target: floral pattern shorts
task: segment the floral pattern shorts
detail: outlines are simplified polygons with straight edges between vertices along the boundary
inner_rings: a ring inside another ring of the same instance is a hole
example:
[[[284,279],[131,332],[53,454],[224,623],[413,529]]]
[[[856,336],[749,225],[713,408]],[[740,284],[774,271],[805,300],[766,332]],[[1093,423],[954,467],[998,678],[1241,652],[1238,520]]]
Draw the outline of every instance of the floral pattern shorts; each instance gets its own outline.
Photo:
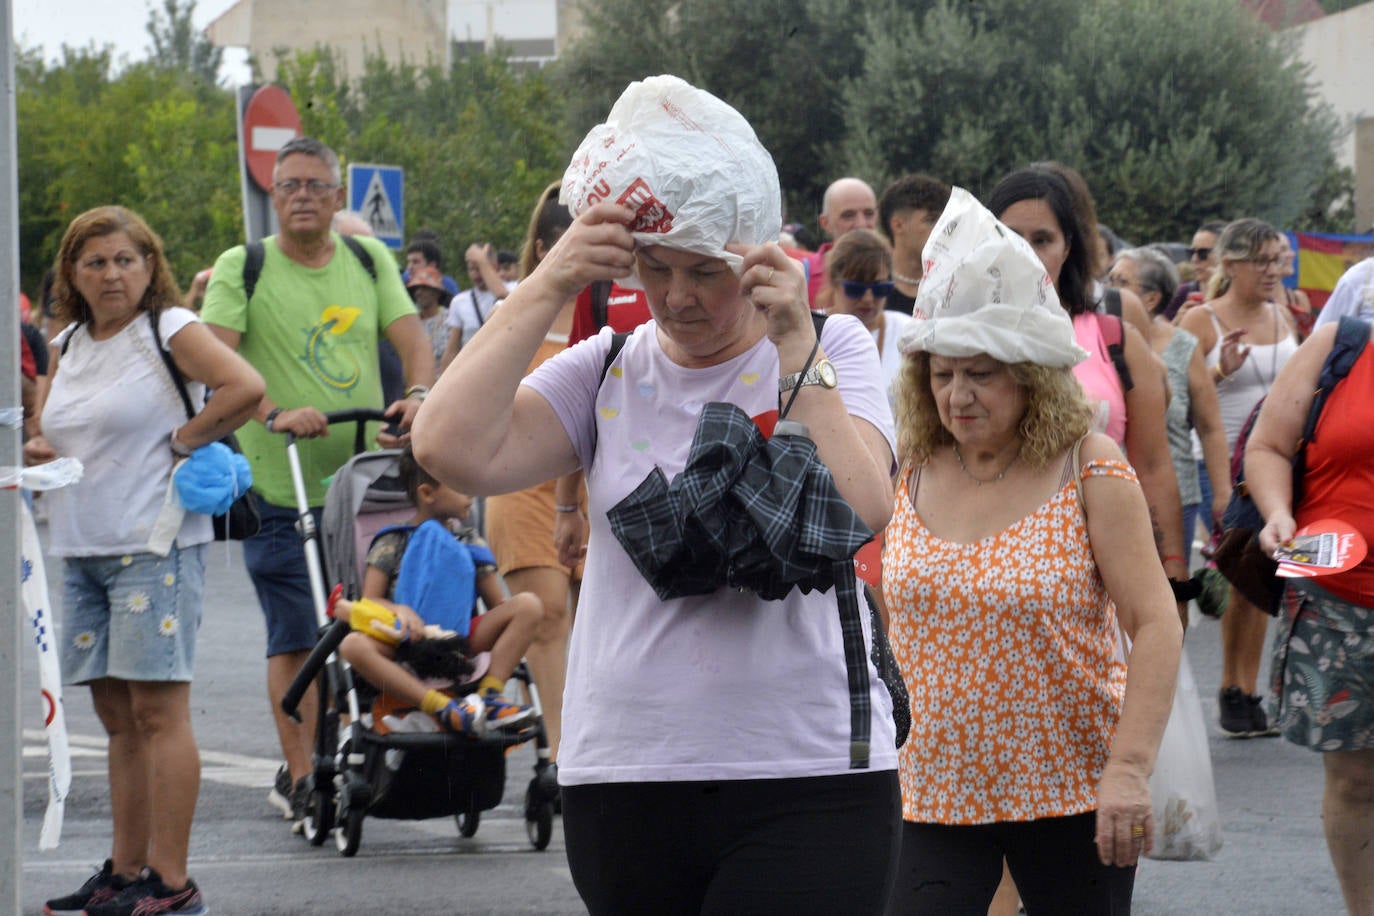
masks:
[[[147,552],[120,556],[70,557],[64,561],[60,654],[64,685],[84,684],[103,677],[143,681],[192,681],[196,634],[201,620],[205,571],[205,544],[173,549],[165,558]]]
[[[1342,600],[1309,581],[1289,582],[1275,636],[1272,659],[1272,688],[1276,696],[1278,715],[1277,726],[1288,741],[1319,751],[1340,751],[1374,749],[1374,610]]]

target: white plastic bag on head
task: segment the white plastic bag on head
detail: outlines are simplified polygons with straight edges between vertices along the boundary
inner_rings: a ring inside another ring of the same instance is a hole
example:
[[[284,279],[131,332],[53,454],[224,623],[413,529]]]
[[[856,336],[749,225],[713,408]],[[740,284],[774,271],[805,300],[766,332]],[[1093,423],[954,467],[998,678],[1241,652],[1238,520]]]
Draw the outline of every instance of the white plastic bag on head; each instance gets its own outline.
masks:
[[[1074,366],[1088,355],[1076,342],[1071,319],[1063,308],[1038,256],[1024,239],[1000,222],[967,191],[956,186],[923,251],[924,272],[914,309],[927,319],[913,324],[898,340],[899,349],[906,354],[921,351],[957,358],[986,354],[1006,364],[1024,362],[1058,368]]]
[[[663,75],[630,84],[614,105],[605,122],[593,128],[583,140],[564,175],[560,199],[576,217],[599,202],[612,201],[635,209],[637,216],[631,228],[638,244],[658,245],[724,259],[738,272],[743,259],[724,250],[727,243],[760,244],[777,240],[781,225],[781,196],[775,163],[743,116],[723,101],[675,76]]]

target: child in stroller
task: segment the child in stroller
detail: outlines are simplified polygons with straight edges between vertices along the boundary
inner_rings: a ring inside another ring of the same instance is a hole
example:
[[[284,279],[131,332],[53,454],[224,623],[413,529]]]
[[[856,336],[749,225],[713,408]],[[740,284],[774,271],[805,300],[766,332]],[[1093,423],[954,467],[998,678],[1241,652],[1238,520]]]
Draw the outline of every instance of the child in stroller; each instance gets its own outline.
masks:
[[[408,525],[385,529],[376,536],[368,552],[360,602],[339,602],[335,615],[354,620],[354,630],[343,639],[339,652],[363,678],[394,700],[432,715],[447,730],[479,737],[489,728],[509,728],[531,717],[534,708],[509,702],[501,691],[532,641],[542,615],[542,604],[532,592],[505,596],[489,551],[473,533],[461,539],[453,535],[448,524],[466,518],[474,500],[440,483],[419,466],[408,446],[398,458],[398,475],[417,511]],[[466,658],[475,652],[490,652],[489,665],[475,692],[459,699],[431,686],[423,677],[460,680],[471,668]],[[478,595],[488,610],[478,617],[470,616]]]

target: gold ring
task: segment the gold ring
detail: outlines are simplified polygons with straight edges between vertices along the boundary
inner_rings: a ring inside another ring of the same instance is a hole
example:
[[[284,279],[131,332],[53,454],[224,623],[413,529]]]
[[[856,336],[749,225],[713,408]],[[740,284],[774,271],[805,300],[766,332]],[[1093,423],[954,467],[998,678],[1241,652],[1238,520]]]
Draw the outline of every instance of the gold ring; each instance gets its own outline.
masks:
[[[1143,824],[1133,824],[1131,830],[1132,838],[1141,839],[1145,836],[1146,831]]]
[[[770,271],[765,281],[765,285],[770,283],[777,269],[770,267]]]

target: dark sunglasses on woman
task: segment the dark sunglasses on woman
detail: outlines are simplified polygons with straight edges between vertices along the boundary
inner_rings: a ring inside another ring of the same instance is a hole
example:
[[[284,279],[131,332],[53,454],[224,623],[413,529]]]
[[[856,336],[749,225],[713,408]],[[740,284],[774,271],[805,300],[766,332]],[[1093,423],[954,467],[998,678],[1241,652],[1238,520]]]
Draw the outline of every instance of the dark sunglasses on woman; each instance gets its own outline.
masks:
[[[894,287],[893,281],[881,281],[873,283],[863,283],[856,281],[842,281],[842,285],[845,296],[852,300],[861,300],[865,293],[871,291],[875,300],[883,300],[890,295]]]

